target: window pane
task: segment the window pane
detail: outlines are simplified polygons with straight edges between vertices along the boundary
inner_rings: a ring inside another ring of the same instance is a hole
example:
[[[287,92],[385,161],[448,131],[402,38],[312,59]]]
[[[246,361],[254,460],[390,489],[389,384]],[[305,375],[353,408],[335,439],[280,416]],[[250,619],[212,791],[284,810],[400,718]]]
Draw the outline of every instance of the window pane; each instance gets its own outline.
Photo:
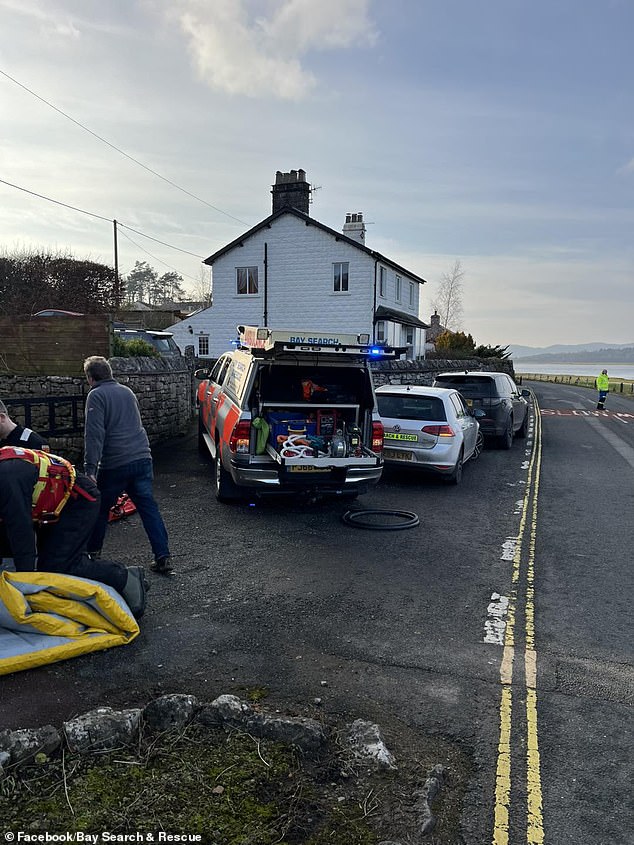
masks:
[[[396,283],[395,287],[396,291],[396,301],[400,301],[401,299],[401,282],[402,284],[401,276],[396,275]]]
[[[250,267],[236,268],[237,292],[239,295],[252,294],[258,294],[258,266],[255,267]]]
[[[437,397],[415,396],[416,395],[402,396],[383,394],[377,394],[377,401],[379,413],[382,417],[388,417],[405,420],[429,421],[440,422],[446,421],[446,415],[444,405],[441,399]]]
[[[494,394],[493,390],[495,383],[491,377],[466,376],[462,375],[450,375],[437,378],[438,386],[455,388],[464,396],[468,398],[490,397]]]
[[[349,262],[337,262],[333,264],[333,290],[336,292],[348,292],[348,282]]]

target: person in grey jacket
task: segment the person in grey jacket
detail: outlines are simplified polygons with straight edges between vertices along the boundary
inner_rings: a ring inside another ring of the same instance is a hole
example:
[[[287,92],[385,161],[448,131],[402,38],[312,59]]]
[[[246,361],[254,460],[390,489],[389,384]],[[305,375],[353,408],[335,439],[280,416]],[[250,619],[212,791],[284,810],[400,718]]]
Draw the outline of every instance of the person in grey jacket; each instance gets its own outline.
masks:
[[[159,574],[170,574],[173,570],[168,540],[168,534],[153,493],[153,465],[148,437],[142,423],[138,402],[132,390],[114,379],[110,364],[104,357],[92,356],[84,361],[84,371],[91,389],[88,394],[85,408],[84,473],[95,480],[102,495],[99,515],[88,544],[88,553],[95,556],[100,555],[108,522],[109,511],[123,492],[127,493],[136,506],[152,549],[154,561],[150,568]]]

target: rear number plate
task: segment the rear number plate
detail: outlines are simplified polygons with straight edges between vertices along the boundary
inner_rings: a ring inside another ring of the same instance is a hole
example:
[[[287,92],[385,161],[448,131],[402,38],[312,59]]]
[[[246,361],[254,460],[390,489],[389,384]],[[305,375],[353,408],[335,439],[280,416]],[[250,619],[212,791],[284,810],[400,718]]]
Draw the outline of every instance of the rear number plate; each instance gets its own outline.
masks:
[[[304,473],[308,472],[325,473],[329,472],[331,470],[327,467],[323,468],[309,465],[303,465],[299,464],[297,465],[293,465],[288,468],[290,472],[299,472]]]
[[[384,457],[388,459],[396,460],[400,460],[411,461],[413,458],[413,452],[388,449],[384,449]]]

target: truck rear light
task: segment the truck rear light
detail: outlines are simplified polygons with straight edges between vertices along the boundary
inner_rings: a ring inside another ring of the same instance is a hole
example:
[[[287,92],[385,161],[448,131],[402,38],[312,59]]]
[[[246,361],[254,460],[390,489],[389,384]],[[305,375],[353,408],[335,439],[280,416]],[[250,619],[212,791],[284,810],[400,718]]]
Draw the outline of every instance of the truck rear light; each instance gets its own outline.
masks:
[[[451,426],[445,424],[441,425],[427,425],[422,428],[422,432],[435,436],[442,437],[454,437],[455,433],[451,427]]]
[[[250,430],[251,426],[249,421],[243,421],[237,423],[234,427],[231,434],[229,442],[229,448],[232,453],[248,453],[250,441]]]
[[[373,452],[380,453],[383,451],[384,439],[384,425],[379,421],[373,421],[372,426],[372,444],[371,448]]]

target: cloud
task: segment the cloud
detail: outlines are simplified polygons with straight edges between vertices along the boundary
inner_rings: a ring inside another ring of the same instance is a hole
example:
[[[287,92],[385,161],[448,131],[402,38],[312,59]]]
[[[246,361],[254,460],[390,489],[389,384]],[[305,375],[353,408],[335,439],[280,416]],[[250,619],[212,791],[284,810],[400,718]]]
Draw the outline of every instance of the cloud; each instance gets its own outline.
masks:
[[[619,169],[618,173],[634,173],[634,157],[622,167]]]
[[[215,0],[212,11],[206,0],[178,0],[165,8],[167,16],[175,19],[188,40],[188,48],[199,77],[211,87],[234,95],[299,100],[306,97],[317,84],[315,76],[303,66],[302,59],[311,51],[342,49],[375,43],[377,35],[367,13],[369,0],[322,0],[318,4],[311,0],[276,0],[268,4],[269,14],[255,15],[248,0]]]
[[[16,14],[39,24],[41,31],[45,34],[67,38],[79,39],[81,32],[69,16],[65,21],[59,19],[64,14],[59,10],[43,8],[39,3],[28,2],[28,0],[0,0],[0,9],[6,12]]]

